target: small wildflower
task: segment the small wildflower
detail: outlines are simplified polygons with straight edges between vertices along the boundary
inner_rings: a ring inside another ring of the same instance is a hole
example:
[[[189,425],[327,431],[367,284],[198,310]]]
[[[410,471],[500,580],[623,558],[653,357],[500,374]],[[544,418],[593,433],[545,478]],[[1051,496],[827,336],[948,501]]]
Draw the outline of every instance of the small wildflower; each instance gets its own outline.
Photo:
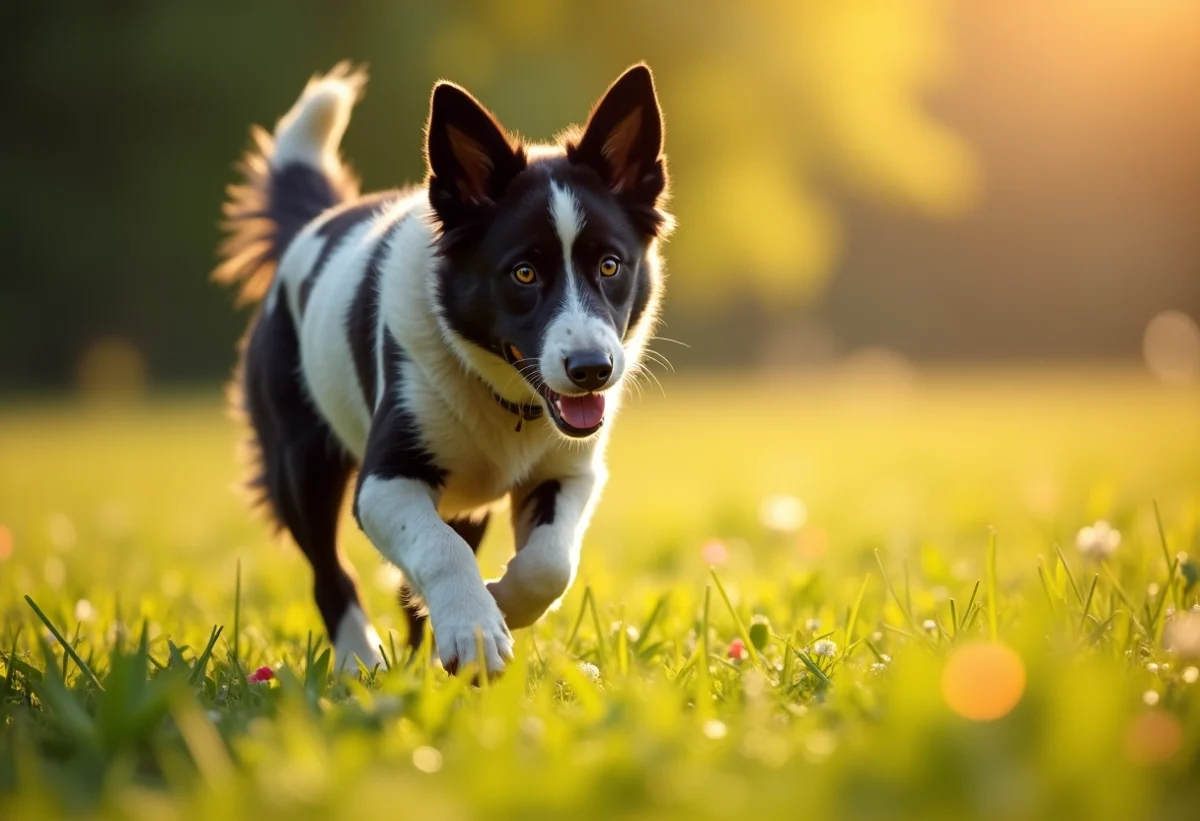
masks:
[[[812,648],[812,654],[820,657],[831,658],[836,656],[838,649],[835,642],[829,639],[822,639],[813,643]]]
[[[578,666],[579,671],[592,683],[599,683],[601,679],[601,674],[598,666],[590,662],[580,662]]]
[[[267,682],[275,678],[275,674],[271,667],[265,665],[260,667],[248,676],[249,683],[262,683]]]
[[[724,738],[728,732],[725,724],[718,720],[713,719],[705,722],[703,726],[703,732],[706,738],[713,740],[719,740]]]
[[[1147,671],[1151,673],[1157,673],[1159,670],[1159,665],[1155,663],[1148,663],[1146,666]]]
[[[1181,678],[1186,684],[1193,684],[1200,680],[1200,669],[1193,666],[1189,666],[1183,670]]]
[[[1153,690],[1148,690],[1143,695],[1143,702],[1148,706],[1154,706],[1158,704],[1160,699],[1160,696],[1158,692]]]
[[[815,618],[810,618],[806,621],[805,626],[807,631],[815,633],[819,631],[821,627],[821,619],[813,617]]]
[[[1092,525],[1081,528],[1076,536],[1076,548],[1087,558],[1093,560],[1102,560],[1110,558],[1115,552],[1121,543],[1121,534],[1106,521],[1098,520]]]
[[[739,638],[734,638],[729,645],[728,654],[729,658],[738,661],[746,659],[749,654],[743,641]]]
[[[885,653],[880,655],[880,660],[885,664],[889,664],[893,661],[889,654]]]
[[[1161,589],[1157,583],[1150,583],[1147,588],[1147,596],[1151,598],[1157,597],[1161,590]]]
[[[881,662],[876,662],[871,664],[870,671],[873,675],[881,675],[887,671],[888,665]]]
[[[923,621],[922,626],[923,630],[927,632],[932,634],[937,632],[937,623],[932,619],[927,619]]]

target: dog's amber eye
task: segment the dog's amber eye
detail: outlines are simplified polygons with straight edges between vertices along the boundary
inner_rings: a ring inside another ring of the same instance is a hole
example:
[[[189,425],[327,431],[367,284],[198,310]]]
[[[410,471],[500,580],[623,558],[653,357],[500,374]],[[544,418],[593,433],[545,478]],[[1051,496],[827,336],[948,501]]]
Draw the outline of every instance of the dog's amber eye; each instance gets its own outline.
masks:
[[[609,256],[603,259],[600,264],[600,271],[603,277],[611,277],[616,275],[620,269],[620,262],[615,257]]]
[[[531,284],[536,281],[537,275],[533,267],[528,264],[522,263],[514,268],[512,274],[515,280],[519,283],[525,285]]]

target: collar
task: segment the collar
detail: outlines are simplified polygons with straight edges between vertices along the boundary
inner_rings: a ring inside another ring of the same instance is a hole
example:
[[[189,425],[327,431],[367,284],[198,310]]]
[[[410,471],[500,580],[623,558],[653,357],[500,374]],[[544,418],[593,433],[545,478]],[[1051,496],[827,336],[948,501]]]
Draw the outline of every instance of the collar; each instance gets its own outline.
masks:
[[[515,431],[520,432],[523,427],[523,423],[527,421],[533,421],[542,417],[544,412],[543,407],[535,400],[525,403],[516,403],[506,399],[489,387],[492,396],[501,407],[518,417]]]

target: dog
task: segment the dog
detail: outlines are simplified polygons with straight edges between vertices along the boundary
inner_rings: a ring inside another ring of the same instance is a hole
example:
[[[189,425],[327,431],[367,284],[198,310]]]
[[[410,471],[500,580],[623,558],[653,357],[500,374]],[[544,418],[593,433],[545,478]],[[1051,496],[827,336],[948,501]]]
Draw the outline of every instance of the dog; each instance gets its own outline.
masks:
[[[242,343],[234,379],[235,407],[247,419],[256,469],[251,483],[276,526],[287,530],[312,564],[315,598],[340,668],[383,663],[381,641],[363,609],[353,573],[336,546],[339,512],[353,475],[353,516],[383,558],[401,569],[410,645],[417,649],[428,617],[441,665],[452,672],[463,664],[499,674],[513,658],[512,629],[530,626],[565,594],[577,572],[583,537],[606,480],[604,447],[624,389],[643,368],[664,290],[660,246],[670,229],[662,116],[651,72],[641,63],[623,73],[594,106],[584,127],[566,131],[551,145],[527,144],[508,134],[485,107],[460,86],[440,81],[433,88],[426,130],[427,176],[424,185],[363,195],[338,148],[366,79],[364,71],[340,63],[329,74],[314,77],[271,134],[257,128],[224,208],[226,236],[214,279],[240,288],[239,299],[259,306]],[[517,551],[499,579],[484,582],[474,557],[493,511],[508,502]]]

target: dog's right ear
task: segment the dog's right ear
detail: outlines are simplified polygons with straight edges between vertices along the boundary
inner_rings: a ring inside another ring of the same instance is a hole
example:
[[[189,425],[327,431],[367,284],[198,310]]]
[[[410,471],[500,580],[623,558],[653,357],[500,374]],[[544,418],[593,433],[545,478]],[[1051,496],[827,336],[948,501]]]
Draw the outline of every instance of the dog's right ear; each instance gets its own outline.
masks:
[[[493,207],[516,175],[525,168],[524,150],[514,146],[493,115],[465,90],[449,82],[439,82],[433,89],[427,133],[427,154],[431,205],[446,229],[451,229]]]

